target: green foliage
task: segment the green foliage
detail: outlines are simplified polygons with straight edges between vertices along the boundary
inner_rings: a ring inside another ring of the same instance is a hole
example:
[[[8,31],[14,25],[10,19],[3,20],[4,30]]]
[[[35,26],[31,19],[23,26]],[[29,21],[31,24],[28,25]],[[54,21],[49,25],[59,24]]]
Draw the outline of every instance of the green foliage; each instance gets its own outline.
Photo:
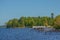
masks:
[[[14,28],[18,27],[23,28],[27,27],[32,28],[34,26],[51,26],[57,29],[59,28],[60,30],[60,15],[59,15],[54,18],[53,16],[54,14],[52,12],[51,16],[53,17],[42,16],[44,17],[37,16],[39,17],[26,17],[22,16],[20,19],[16,19],[16,18],[10,20],[6,23],[7,27],[8,28],[12,28],[10,27]]]
[[[54,28],[59,29],[60,29],[60,15],[56,16],[56,17],[54,21]]]
[[[48,26],[48,18],[50,17],[43,17],[37,16],[39,17],[22,17],[19,19],[13,18],[15,19],[10,20],[7,22],[7,26],[8,28],[11,27],[16,28],[14,27],[19,27],[23,28],[26,27],[39,26]]]
[[[7,28],[14,27],[12,28],[18,27],[19,23],[18,24],[18,19],[14,18],[15,19],[10,20],[5,24],[7,24]]]

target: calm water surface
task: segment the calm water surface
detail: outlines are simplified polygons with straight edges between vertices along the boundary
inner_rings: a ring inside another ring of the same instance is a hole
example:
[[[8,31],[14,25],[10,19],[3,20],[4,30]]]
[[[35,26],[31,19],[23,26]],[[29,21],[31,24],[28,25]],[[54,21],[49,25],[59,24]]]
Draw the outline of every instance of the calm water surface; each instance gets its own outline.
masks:
[[[48,32],[42,31],[44,32],[30,28],[0,28],[0,40],[60,40],[60,32]]]

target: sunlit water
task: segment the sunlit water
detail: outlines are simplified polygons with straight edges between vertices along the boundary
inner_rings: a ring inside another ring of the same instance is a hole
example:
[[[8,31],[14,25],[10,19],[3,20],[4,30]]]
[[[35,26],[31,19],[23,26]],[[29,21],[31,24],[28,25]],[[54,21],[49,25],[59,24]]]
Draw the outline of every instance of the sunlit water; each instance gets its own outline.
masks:
[[[0,40],[60,40],[60,32],[49,32],[41,31],[30,28],[0,28]]]

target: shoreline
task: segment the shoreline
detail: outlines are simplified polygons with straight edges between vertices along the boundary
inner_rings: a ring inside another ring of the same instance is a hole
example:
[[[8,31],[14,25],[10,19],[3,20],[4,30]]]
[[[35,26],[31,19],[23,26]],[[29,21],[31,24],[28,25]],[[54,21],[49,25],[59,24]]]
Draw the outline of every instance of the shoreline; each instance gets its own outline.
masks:
[[[58,29],[46,30],[38,28],[33,28],[33,29],[41,31],[52,32],[60,32],[60,29]]]

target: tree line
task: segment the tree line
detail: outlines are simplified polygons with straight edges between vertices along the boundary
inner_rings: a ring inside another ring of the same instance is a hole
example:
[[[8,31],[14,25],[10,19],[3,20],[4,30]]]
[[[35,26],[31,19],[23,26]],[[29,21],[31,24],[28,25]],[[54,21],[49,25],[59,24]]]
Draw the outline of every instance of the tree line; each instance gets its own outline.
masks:
[[[46,16],[40,17],[41,16],[35,17],[25,17],[23,16],[18,19],[16,18],[9,20],[6,24],[8,29],[9,28],[16,28],[17,27],[22,28],[29,27],[27,28],[32,28],[34,26],[49,26],[53,27],[57,29],[60,29],[60,15],[58,15],[55,17],[54,18],[54,13],[51,13],[51,17]]]

